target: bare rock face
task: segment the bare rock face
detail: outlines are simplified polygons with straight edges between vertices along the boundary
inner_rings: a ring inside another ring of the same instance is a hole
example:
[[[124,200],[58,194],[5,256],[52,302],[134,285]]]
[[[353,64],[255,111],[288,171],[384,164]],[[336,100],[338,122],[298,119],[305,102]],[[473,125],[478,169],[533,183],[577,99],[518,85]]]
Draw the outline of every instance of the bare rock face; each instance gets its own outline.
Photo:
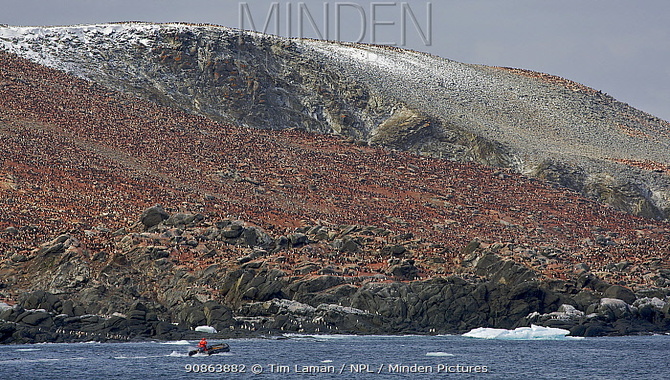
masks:
[[[147,209],[143,213],[140,218],[140,222],[147,228],[153,227],[159,224],[163,221],[169,218],[169,214],[164,210],[162,206],[158,205]]]
[[[238,221],[209,219],[206,215],[179,213],[164,216],[162,208],[153,207],[142,213],[141,220],[154,213],[161,221],[144,232],[130,232],[122,236],[108,235],[109,256],[96,258],[71,235],[60,235],[34,250],[29,261],[0,266],[0,270],[7,274],[30,273],[32,291],[23,292],[13,307],[0,302],[0,343],[54,342],[90,340],[193,339],[194,327],[208,325],[227,336],[292,332],[315,333],[455,333],[483,326],[511,328],[533,324],[570,329],[574,335],[616,335],[655,331],[665,332],[669,330],[668,289],[649,289],[637,292],[620,285],[611,285],[590,272],[588,266],[580,264],[582,274],[569,280],[548,279],[533,268],[509,258],[514,253],[532,256],[530,250],[516,250],[515,244],[488,244],[476,239],[461,249],[463,262],[457,274],[425,278],[426,261],[415,261],[410,243],[389,245],[378,237],[407,238],[412,234],[394,236],[379,227],[347,225],[326,227],[321,225],[299,227],[283,241],[260,228]],[[322,260],[287,262],[309,252],[338,258],[329,269]],[[375,256],[387,264],[374,273],[361,270],[360,258]],[[356,251],[345,251],[333,242],[358,241]],[[561,252],[544,247],[541,255],[555,258]],[[248,253],[242,260],[225,247]],[[658,277],[666,276],[666,269],[657,269]],[[616,268],[625,269],[630,263],[623,262]],[[611,242],[603,235],[600,244]]]
[[[625,301],[628,304],[632,304],[635,302],[636,298],[635,294],[629,289],[622,286],[617,285],[613,285],[606,289],[604,293],[604,297],[617,299]]]
[[[414,266],[413,260],[408,260],[398,265],[392,266],[390,269],[390,274],[397,278],[404,280],[413,280],[417,277],[419,272],[418,268]]]
[[[362,142],[457,161],[468,161],[508,168],[557,183],[630,213],[656,219],[666,219],[670,214],[670,155],[667,143],[670,124],[620,102],[600,92],[562,78],[524,70],[464,64],[421,53],[375,46],[289,39],[221,27],[174,24],[161,25],[134,23],[71,27],[35,28],[0,28],[0,48],[86,78],[111,88],[227,123],[263,129],[297,128],[314,132],[343,135]]]

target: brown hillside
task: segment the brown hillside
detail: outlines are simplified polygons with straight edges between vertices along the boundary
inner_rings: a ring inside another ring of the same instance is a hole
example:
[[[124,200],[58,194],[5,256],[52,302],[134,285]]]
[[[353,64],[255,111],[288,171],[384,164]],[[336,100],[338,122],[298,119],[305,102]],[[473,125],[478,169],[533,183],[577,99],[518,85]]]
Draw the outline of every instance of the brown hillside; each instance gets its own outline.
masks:
[[[604,274],[629,285],[650,285],[649,268],[661,262],[667,267],[670,251],[669,224],[630,216],[588,200],[575,193],[505,171],[362,146],[335,138],[296,131],[265,131],[233,127],[108,90],[88,82],[5,53],[0,53],[0,246],[3,259],[30,250],[61,232],[73,231],[93,248],[105,242],[84,235],[84,231],[102,227],[112,230],[131,224],[145,207],[160,203],[170,210],[197,211],[214,216],[238,218],[281,234],[302,224],[352,224],[382,227],[398,233],[412,233],[418,242],[414,257],[429,277],[437,267],[423,264],[427,258],[437,256],[447,259],[442,272],[452,271],[452,259],[460,260],[461,248],[475,237],[486,243],[511,242],[520,248],[509,253],[529,265],[534,263],[523,254],[525,247],[558,252],[556,263],[537,268],[549,276],[568,277],[576,263],[587,263],[595,270],[626,260],[633,265],[627,274]],[[13,226],[19,233],[7,232]]]

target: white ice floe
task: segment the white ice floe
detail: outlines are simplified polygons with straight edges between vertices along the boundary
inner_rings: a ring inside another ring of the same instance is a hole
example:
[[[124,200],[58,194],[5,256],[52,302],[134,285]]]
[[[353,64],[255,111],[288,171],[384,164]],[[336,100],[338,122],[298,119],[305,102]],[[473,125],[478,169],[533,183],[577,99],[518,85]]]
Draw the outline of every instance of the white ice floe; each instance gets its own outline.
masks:
[[[548,340],[571,339],[580,339],[577,337],[571,337],[567,336],[570,332],[564,329],[546,327],[531,325],[531,327],[520,327],[513,330],[489,328],[476,328],[462,335],[466,337],[485,339],[516,340]]]
[[[200,332],[208,333],[212,334],[216,334],[217,332],[217,331],[214,327],[210,326],[199,326],[195,328],[195,331]]]

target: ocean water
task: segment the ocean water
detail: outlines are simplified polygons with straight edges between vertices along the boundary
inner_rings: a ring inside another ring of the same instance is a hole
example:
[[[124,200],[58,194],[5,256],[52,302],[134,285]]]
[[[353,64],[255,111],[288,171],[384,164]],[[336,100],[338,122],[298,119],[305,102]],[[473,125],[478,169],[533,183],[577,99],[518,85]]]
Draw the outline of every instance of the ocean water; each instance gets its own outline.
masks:
[[[0,379],[246,379],[294,379],[313,378],[336,379],[438,379],[443,378],[480,379],[670,379],[670,336],[610,337],[605,338],[512,340],[480,339],[457,336],[304,336],[296,335],[286,339],[241,339],[227,340],[231,347],[230,353],[189,357],[187,352],[196,346],[197,341],[125,343],[94,343],[15,345],[0,346]]]

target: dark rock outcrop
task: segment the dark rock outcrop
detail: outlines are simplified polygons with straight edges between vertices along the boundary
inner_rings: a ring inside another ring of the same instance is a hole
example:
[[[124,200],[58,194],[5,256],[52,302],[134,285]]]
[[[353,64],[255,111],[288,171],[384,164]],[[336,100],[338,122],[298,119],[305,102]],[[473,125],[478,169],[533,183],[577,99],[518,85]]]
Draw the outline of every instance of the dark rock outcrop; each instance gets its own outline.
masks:
[[[569,329],[573,335],[595,336],[669,331],[668,290],[659,289],[636,293],[624,286],[608,284],[584,267],[569,280],[548,280],[526,265],[504,256],[519,250],[512,244],[486,244],[476,239],[460,250],[464,258],[456,274],[422,279],[425,262],[419,263],[412,258],[411,235],[392,236],[388,231],[372,227],[350,226],[329,227],[315,226],[299,228],[282,242],[260,228],[229,220],[213,222],[193,214],[180,213],[163,217],[146,232],[113,236],[115,252],[105,258],[83,260],[84,256],[92,257],[72,235],[62,235],[35,249],[32,259],[9,267],[41,268],[32,279],[37,290],[23,294],[14,306],[0,304],[0,342],[9,343],[52,341],[159,339],[181,339],[197,336],[196,326],[213,326],[221,337],[289,332],[378,334],[387,333],[457,333],[480,327],[513,328],[533,324]],[[387,265],[371,274],[355,261],[374,254]],[[319,253],[310,261],[285,265],[281,270],[279,264],[296,258],[296,252]],[[352,258],[346,257],[337,242],[355,241],[357,249],[348,251]],[[245,250],[246,256],[224,257],[225,247]],[[319,264],[330,255],[343,259],[340,266]],[[546,258],[561,255],[554,249],[546,247],[539,251]],[[73,281],[65,281],[71,273],[85,273],[86,277]],[[384,240],[383,236],[391,236],[394,243]]]
[[[612,285],[605,290],[603,296],[606,298],[613,298],[617,299],[622,300],[628,304],[632,304],[635,302],[636,298],[635,294],[629,289],[622,286],[616,285]]]
[[[163,221],[169,218],[169,214],[164,210],[162,206],[156,205],[144,211],[140,217],[140,221],[147,229],[155,226],[159,224]]]

